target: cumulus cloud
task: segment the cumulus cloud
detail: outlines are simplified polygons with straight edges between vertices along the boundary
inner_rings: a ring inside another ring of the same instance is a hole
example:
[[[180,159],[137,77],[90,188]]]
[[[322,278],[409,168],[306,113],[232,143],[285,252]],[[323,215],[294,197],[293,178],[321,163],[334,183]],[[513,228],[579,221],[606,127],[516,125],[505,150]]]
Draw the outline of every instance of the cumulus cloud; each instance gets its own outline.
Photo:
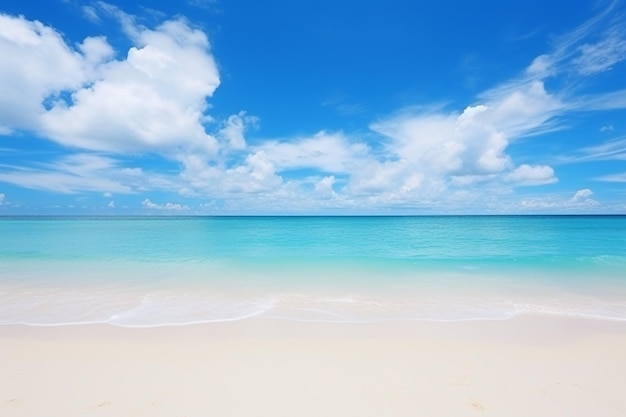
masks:
[[[210,52],[209,40],[203,32],[194,28],[183,18],[166,21],[153,29],[135,25],[132,18],[103,3],[98,4],[120,20],[134,44],[122,59],[116,60],[113,49],[104,37],[88,37],[75,48],[67,44],[56,30],[39,22],[0,14],[0,53],[4,58],[0,63],[0,75],[4,81],[0,87],[0,125],[5,129],[22,129],[35,131],[64,145],[83,149],[118,152],[133,151],[169,151],[181,148],[210,154],[215,153],[217,145],[215,138],[205,132],[204,124],[207,98],[211,97],[220,82],[217,66]]]
[[[0,205],[4,204],[5,199],[6,197],[4,193],[0,193]]]
[[[551,167],[543,165],[531,166],[532,165],[522,164],[506,176],[507,179],[520,185],[537,185],[554,183],[558,181],[554,175],[554,171]]]
[[[308,168],[315,168],[325,172],[348,172],[359,158],[368,154],[368,147],[365,143],[352,141],[341,132],[333,133],[321,131],[312,136],[295,138],[290,140],[277,141],[273,140],[267,141],[258,147],[267,155],[267,157],[278,169],[282,170]]]
[[[0,125],[4,130],[23,129],[37,129],[40,124],[40,116],[45,112],[44,101],[63,91],[80,88],[86,81],[83,58],[80,53],[67,45],[59,32],[37,21],[30,21],[22,17],[16,17],[4,14],[0,14],[0,76]]]
[[[168,203],[160,204],[154,203],[148,199],[142,200],[142,206],[148,210],[171,211],[177,211],[177,212],[190,210],[188,205],[183,205],[176,203],[166,202]]]
[[[227,150],[242,150],[246,148],[247,144],[244,135],[246,129],[251,126],[254,127],[258,122],[258,117],[247,115],[245,111],[242,111],[237,114],[229,116],[222,124],[222,128],[218,131],[218,136],[222,143],[222,147]]]
[[[215,138],[205,132],[202,122],[206,108],[206,98],[211,96],[220,83],[216,65],[208,50],[208,40],[202,32],[193,29],[183,20],[167,21],[155,29],[137,28],[136,45],[129,50],[125,60],[109,62],[100,69],[101,78],[91,84],[72,92],[72,103],[57,102],[42,117],[42,129],[51,137],[62,144],[95,150],[118,151],[158,151],[164,149],[175,149],[181,146],[211,154],[215,152],[217,146]]]
[[[336,180],[334,176],[330,175],[325,177],[318,181],[315,185],[315,190],[319,198],[331,198],[337,195],[336,194],[333,188],[334,184],[335,184]]]
[[[578,203],[582,201],[588,200],[593,194],[592,190],[588,189],[580,189],[582,190],[578,190],[570,200],[570,202],[574,203]]]
[[[502,180],[518,185],[540,185],[556,182],[552,167],[523,165],[516,168],[507,148],[512,141],[546,129],[552,116],[561,106],[559,99],[548,94],[540,80],[530,83],[488,94],[482,104],[469,106],[459,113],[435,111],[409,111],[373,124],[372,129],[388,138],[385,149],[389,157],[388,161],[370,163],[368,170],[371,174],[364,172],[359,176],[359,184],[351,187],[378,191],[398,185],[398,192],[416,194],[420,189],[433,198],[445,198],[451,194],[449,187],[466,187],[481,183]]]
[[[270,192],[283,185],[283,179],[276,172],[275,167],[263,150],[249,154],[241,163],[228,167],[212,165],[198,155],[188,155],[184,160],[184,169],[181,176],[192,187],[185,193],[194,194],[198,192],[205,194],[224,196],[231,196],[235,194],[242,194],[266,192]]]
[[[371,126],[373,130],[384,135],[390,139],[386,150],[397,158],[438,173],[462,174],[489,173],[502,171],[511,163],[503,152],[507,145],[506,136],[487,120],[489,108],[484,105],[467,107],[460,115],[428,114],[417,114],[403,115],[376,123]]]
[[[554,113],[562,107],[559,99],[547,92],[540,81],[533,81],[518,88],[492,95],[480,104],[469,106],[459,113],[434,110],[407,109],[370,125],[371,132],[383,138],[376,150],[361,137],[340,132],[320,131],[314,135],[276,140],[267,140],[251,147],[246,144],[241,134],[241,115],[233,116],[224,126],[230,131],[217,136],[230,147],[249,152],[244,160],[229,166],[214,163],[197,155],[187,155],[183,161],[183,176],[190,186],[189,193],[205,192],[213,196],[226,196],[238,193],[265,193],[279,198],[297,195],[299,199],[309,201],[313,195],[339,207],[400,205],[413,206],[453,203],[457,205],[478,200],[481,192],[507,193],[507,187],[551,184],[557,181],[553,168],[546,165],[523,165],[516,167],[507,149],[511,142],[547,128]],[[311,182],[290,173],[305,170],[321,175],[312,185],[315,193],[307,196],[305,191]]]

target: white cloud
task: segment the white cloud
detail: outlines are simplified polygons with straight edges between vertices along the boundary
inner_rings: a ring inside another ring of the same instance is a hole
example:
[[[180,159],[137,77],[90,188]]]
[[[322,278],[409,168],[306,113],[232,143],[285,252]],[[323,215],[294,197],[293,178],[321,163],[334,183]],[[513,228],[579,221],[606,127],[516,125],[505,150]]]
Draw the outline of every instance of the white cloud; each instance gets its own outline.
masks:
[[[553,111],[560,106],[560,101],[546,92],[541,82],[535,81],[493,96],[482,104],[470,106],[460,113],[409,109],[370,125],[372,132],[384,136],[380,148],[374,149],[357,136],[350,136],[343,133],[322,131],[312,136],[266,141],[254,147],[243,162],[230,167],[214,164],[199,156],[189,155],[185,158],[183,178],[190,184],[190,193],[202,193],[217,197],[227,197],[239,193],[265,193],[276,198],[293,198],[298,195],[299,200],[315,206],[322,203],[310,201],[312,197],[322,199],[339,207],[426,206],[453,204],[457,206],[478,201],[481,193],[487,190],[495,195],[509,192],[510,186],[550,184],[557,181],[552,167],[524,165],[515,168],[512,158],[506,151],[511,141],[545,128]],[[313,182],[290,173],[309,169],[320,176]],[[306,188],[312,186],[316,193],[306,195]]]
[[[105,37],[89,37],[84,40],[78,46],[78,48],[82,54],[85,62],[84,69],[86,72],[87,79],[93,79],[101,75],[97,72],[99,64],[109,61],[115,56],[115,52]]]
[[[319,198],[331,198],[337,196],[333,188],[336,181],[334,176],[332,175],[324,177],[315,184],[315,189],[316,193]]]
[[[241,163],[228,167],[221,165],[212,165],[199,155],[187,155],[183,161],[184,169],[181,176],[190,186],[190,190],[184,190],[184,193],[226,197],[240,194],[244,195],[252,193],[270,193],[277,190],[284,185],[282,177],[276,174],[275,166],[268,158],[264,151],[259,151],[249,154]]]
[[[202,122],[206,108],[206,98],[211,96],[219,84],[219,77],[216,65],[208,50],[208,40],[203,33],[193,29],[183,20],[167,21],[154,30],[137,27],[137,45],[129,49],[126,60],[110,62],[100,69],[102,77],[91,85],[72,92],[73,105],[57,104],[42,116],[42,129],[51,137],[63,144],[87,149],[113,151],[172,150],[180,147],[209,154],[215,153],[217,147],[216,140],[205,132]]]
[[[39,118],[45,110],[43,104],[45,99],[66,90],[78,88],[86,81],[82,56],[67,45],[60,34],[53,29],[37,21],[29,21],[22,17],[15,17],[0,13],[0,80],[0,126],[3,130],[24,129],[38,129],[40,122]]]
[[[607,132],[609,133],[614,131],[615,130],[613,125],[605,125],[600,128],[601,133],[602,132]]]
[[[115,208],[115,203],[113,200],[109,202],[107,206],[107,207],[112,209]]]
[[[226,149],[237,150],[245,149],[247,145],[244,135],[246,129],[250,126],[255,126],[258,122],[258,118],[253,116],[248,116],[243,110],[237,114],[229,116],[227,120],[223,124],[222,128],[219,130],[218,135]]]
[[[605,21],[611,17],[615,17],[614,10],[620,0],[611,0],[609,4],[599,13],[572,30],[556,38],[554,43],[554,47],[549,56],[554,63],[559,65],[559,71],[573,71],[580,73],[584,73],[580,67],[573,66],[571,61],[580,58],[581,54],[584,55],[584,51],[582,51],[581,44],[594,35],[596,39],[603,39],[610,35],[621,26],[618,19],[614,19],[608,26]],[[601,29],[605,29],[604,33],[599,33]],[[601,42],[596,40],[596,43]]]
[[[571,110],[596,111],[622,109],[626,108],[626,89],[622,89],[598,94],[594,94],[582,95],[571,100],[570,104]]]
[[[540,55],[534,59],[530,65],[526,69],[527,74],[533,77],[543,78],[550,74],[552,69],[552,63],[550,57],[547,55]]]
[[[489,93],[482,104],[467,107],[461,114],[430,113],[402,115],[373,124],[372,129],[390,138],[389,151],[400,158],[438,172],[469,175],[501,172],[511,167],[511,160],[505,151],[511,140],[536,133],[545,129],[554,113],[560,106],[559,100],[547,93],[542,83],[537,80],[525,85]]]
[[[6,197],[4,193],[0,193],[0,205],[4,204],[5,199]]]
[[[380,196],[382,193],[391,191],[404,181],[410,171],[410,165],[405,161],[391,161],[381,162],[373,160],[369,160],[353,171],[349,183],[346,187],[346,191],[354,197],[376,194]]]
[[[114,51],[104,37],[88,37],[75,49],[68,45],[57,31],[39,22],[0,14],[0,55],[4,57],[0,62],[0,126],[4,132],[16,129],[33,130],[64,145],[77,148],[118,152],[133,151],[154,151],[167,153],[176,150],[214,154],[217,148],[216,139],[205,132],[203,124],[207,108],[206,99],[211,96],[220,82],[217,66],[209,50],[209,41],[204,33],[191,27],[184,19],[166,21],[154,29],[135,25],[133,19],[118,10],[115,14],[135,42],[123,59],[114,61]],[[108,6],[99,2],[100,7]]]
[[[499,96],[509,95],[511,92],[540,81],[542,90],[545,80],[559,76],[569,77],[568,88],[550,102],[538,88],[533,99],[528,101],[530,111],[538,110],[537,117],[545,112],[548,117],[545,121],[566,111],[585,111],[622,108],[626,108],[626,90],[614,91],[607,91],[597,95],[582,96],[576,93],[580,87],[586,85],[582,82],[585,77],[612,70],[615,65],[626,60],[626,32],[624,28],[623,16],[612,14],[619,1],[611,1],[609,5],[600,13],[564,35],[554,38],[552,50],[536,57],[529,65],[521,76],[496,87],[483,94],[482,98],[493,98]],[[538,133],[559,127],[543,123]]]
[[[533,198],[526,198],[522,199],[519,205],[519,209],[522,211],[549,210],[561,209],[566,205],[560,200],[556,199],[552,197],[535,197]]]
[[[112,158],[100,155],[80,154],[72,154],[55,161],[43,164],[36,164],[30,167],[5,165],[0,165],[0,181],[20,186],[26,188],[69,194],[84,192],[116,193],[127,194],[146,189],[154,189],[163,188],[163,182],[168,182],[158,175],[147,175],[139,168],[129,168],[121,166],[119,162]],[[175,189],[171,184],[168,189]]]
[[[86,5],[82,7],[83,14],[86,18],[94,23],[99,23],[101,20],[95,8],[95,7]]]
[[[180,205],[182,204],[168,202],[164,204],[158,204],[154,203],[148,199],[142,200],[142,206],[147,209],[151,210],[172,211],[185,211],[189,210],[189,205]]]
[[[580,55],[572,61],[578,72],[583,75],[589,75],[610,70],[616,64],[626,59],[626,40],[621,30],[614,28],[598,42],[594,43],[586,43],[578,48]]]
[[[570,201],[574,203],[578,203],[585,200],[588,200],[593,194],[592,190],[588,189],[580,189],[582,190],[578,190],[570,200]]]
[[[592,190],[588,189],[580,189],[570,198],[564,198],[563,196],[553,195],[538,197],[530,197],[522,199],[519,205],[520,211],[545,211],[549,212],[568,211],[596,211],[601,204],[592,198],[593,194]]]
[[[577,191],[574,195],[568,202],[569,207],[581,209],[586,208],[594,208],[600,205],[599,202],[592,198],[593,194],[593,191],[589,189],[582,189]]]
[[[538,185],[554,183],[558,181],[554,175],[554,171],[551,167],[544,165],[531,166],[526,164],[522,164],[506,176],[506,179],[520,185]]]
[[[523,165],[514,169],[512,158],[505,152],[511,141],[524,136],[531,135],[546,128],[554,111],[560,107],[559,100],[547,93],[540,81],[534,81],[529,83],[491,92],[482,104],[467,107],[461,114],[427,111],[420,113],[409,111],[373,124],[370,128],[390,139],[384,146],[389,160],[368,162],[366,170],[355,173],[349,189],[361,191],[379,192],[396,188],[395,196],[446,200],[455,193],[449,187],[473,187],[478,184],[493,183],[504,180],[515,185],[539,185],[555,182],[554,171],[551,167]]]
[[[326,172],[349,172],[354,164],[358,163],[359,158],[366,155],[369,148],[362,142],[352,143],[343,133],[330,133],[322,131],[312,136],[283,141],[268,141],[257,147],[264,152],[268,160],[272,162],[278,170],[313,168]]]
[[[623,173],[611,174],[602,176],[595,178],[595,180],[605,182],[626,183],[626,172],[621,172]]]
[[[495,89],[483,95],[492,111],[490,115],[490,121],[510,139],[541,134],[559,129],[561,128],[553,123],[555,117],[564,111],[566,106],[559,97],[547,92],[543,82],[538,80],[534,80],[529,82],[516,85],[509,85],[505,88]]]
[[[626,137],[623,137],[605,142],[601,144],[581,149],[580,151],[583,155],[578,157],[570,158],[574,161],[609,160],[626,160]]]

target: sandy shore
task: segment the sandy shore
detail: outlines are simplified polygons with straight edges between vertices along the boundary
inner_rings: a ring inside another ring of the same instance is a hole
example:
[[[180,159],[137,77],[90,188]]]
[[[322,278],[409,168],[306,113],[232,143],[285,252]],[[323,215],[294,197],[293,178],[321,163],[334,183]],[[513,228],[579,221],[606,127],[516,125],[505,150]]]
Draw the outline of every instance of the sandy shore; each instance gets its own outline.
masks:
[[[57,327],[0,326],[0,416],[110,416],[121,417],[144,416],[438,416],[626,416],[626,323],[544,317],[523,317],[510,320],[447,323],[403,322],[368,324],[336,324],[302,323],[265,319],[178,327],[132,329],[101,325]]]

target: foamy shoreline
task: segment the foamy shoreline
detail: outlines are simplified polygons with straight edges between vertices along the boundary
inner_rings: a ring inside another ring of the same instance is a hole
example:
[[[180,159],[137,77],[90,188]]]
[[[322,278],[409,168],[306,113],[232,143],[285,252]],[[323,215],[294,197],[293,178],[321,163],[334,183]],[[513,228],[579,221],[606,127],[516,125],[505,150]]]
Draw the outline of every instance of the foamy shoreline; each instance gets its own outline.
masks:
[[[438,322],[395,322],[362,324],[310,323],[255,318],[235,322],[152,328],[126,328],[103,324],[53,327],[0,326],[0,414],[10,416],[238,416],[261,415],[284,416],[399,416],[430,415],[457,416],[471,415],[544,416],[614,416],[626,414],[626,399],[622,393],[626,382],[626,323],[533,315],[498,321]]]

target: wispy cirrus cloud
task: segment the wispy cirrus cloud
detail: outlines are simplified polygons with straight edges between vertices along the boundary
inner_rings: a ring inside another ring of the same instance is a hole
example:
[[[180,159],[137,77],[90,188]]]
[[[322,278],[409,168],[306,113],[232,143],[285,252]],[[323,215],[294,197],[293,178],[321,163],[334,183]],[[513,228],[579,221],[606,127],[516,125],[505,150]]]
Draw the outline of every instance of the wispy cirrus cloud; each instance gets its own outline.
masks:
[[[600,160],[626,160],[626,137],[605,142],[599,145],[583,148],[581,151],[585,153],[589,159]]]
[[[84,5],[81,10],[82,10],[84,16],[89,20],[94,23],[100,23],[101,19],[96,9],[93,5]]]
[[[74,194],[82,192],[93,192],[113,194],[126,194],[135,193],[148,189],[176,189],[171,181],[157,174],[147,174],[139,167],[128,168],[120,165],[119,161],[110,157],[88,153],[76,153],[62,157],[55,161],[43,163],[33,163],[28,166],[18,166],[4,164],[0,165],[0,181],[31,189],[50,191],[66,194]]]
[[[586,43],[579,47],[579,56],[572,61],[577,72],[582,75],[590,75],[610,70],[616,64],[624,60],[626,53],[626,39],[624,35],[624,31],[620,28],[614,27],[600,40],[594,43]]]
[[[611,174],[600,176],[595,178],[596,181],[608,182],[619,183],[626,183],[626,172],[622,172],[620,173]]]
[[[626,160],[626,137],[618,137],[592,146],[584,147],[578,150],[573,154],[562,157],[560,161],[564,163],[569,163],[614,160]]]
[[[626,161],[626,137],[618,137],[592,146],[584,147],[571,154],[560,157],[559,162],[564,164],[581,163],[588,163],[602,161]],[[622,183],[626,182],[626,172],[622,173],[616,173],[601,175],[597,175],[591,178],[593,181]]]
[[[585,79],[610,70],[616,65],[626,60],[626,18],[620,13],[615,13],[620,0],[613,0],[599,13],[566,34],[554,37],[551,49],[535,57],[522,74],[509,81],[488,90],[479,96],[484,99],[496,100],[536,81],[543,82],[563,76],[569,77],[567,84],[558,91],[551,93],[561,100],[561,106],[555,109],[553,116],[572,111],[586,111],[616,108],[626,108],[626,90],[607,91],[597,95],[585,95],[579,91],[585,86]]]
[[[620,0],[612,0],[606,7],[597,14],[570,31],[554,38],[552,50],[536,58],[535,62],[528,69],[527,75],[543,77],[553,76],[566,72],[582,75],[589,75],[610,69],[612,65],[625,59],[620,53],[624,47],[623,16],[614,14]],[[541,71],[533,71],[533,69],[541,69]]]

